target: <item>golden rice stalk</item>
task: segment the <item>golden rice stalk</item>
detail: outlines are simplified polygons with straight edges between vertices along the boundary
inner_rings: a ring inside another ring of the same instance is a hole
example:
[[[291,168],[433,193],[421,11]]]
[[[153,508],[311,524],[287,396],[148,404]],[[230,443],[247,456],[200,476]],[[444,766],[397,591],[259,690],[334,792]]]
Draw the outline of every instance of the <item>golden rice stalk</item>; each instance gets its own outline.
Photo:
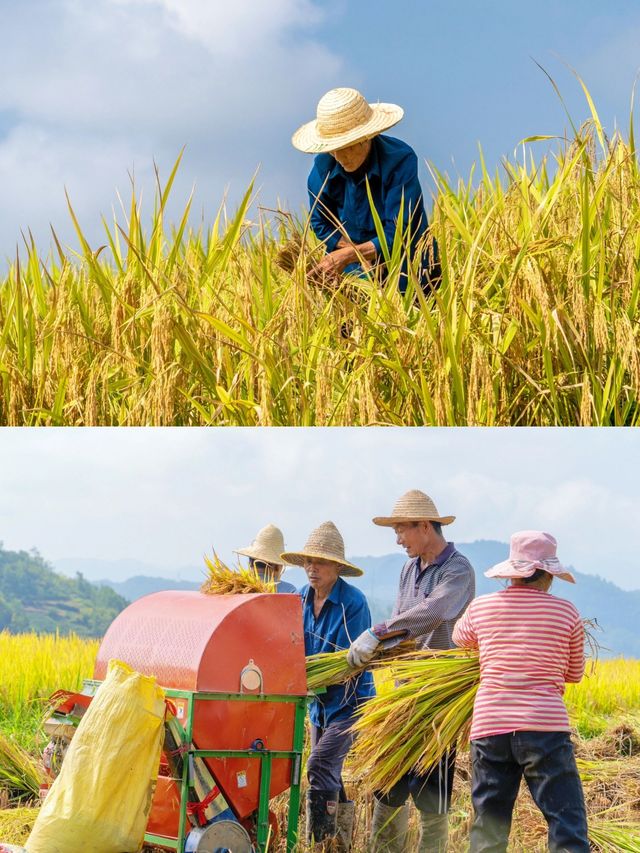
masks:
[[[214,551],[213,558],[204,557],[207,568],[207,577],[200,589],[202,593],[214,595],[260,593],[276,593],[276,584],[272,581],[265,581],[253,570],[240,567],[233,569],[229,568],[222,562]]]
[[[17,844],[22,845],[28,839],[39,811],[39,808],[31,807],[0,809],[0,837],[1,841],[10,844]]]
[[[39,796],[40,785],[44,778],[41,770],[29,753],[21,747],[13,740],[0,732],[0,788],[5,789],[11,799],[20,799],[26,797]]]
[[[606,817],[604,813],[599,816],[588,817],[588,834],[590,842],[595,845],[599,853],[640,853],[640,821],[630,820],[617,820]]]
[[[332,652],[323,652],[307,656],[306,661],[307,683],[308,687],[311,691],[346,682],[360,674],[365,670],[371,667],[371,662],[356,668],[350,666],[347,661],[347,650],[339,650]],[[373,659],[373,663],[380,661],[387,661],[407,652],[415,644],[411,641],[402,643],[387,649],[379,646]]]
[[[421,651],[404,654],[388,664],[389,674],[396,682],[393,692],[380,694],[365,702],[354,727],[358,734],[354,750],[354,758],[357,765],[365,769],[361,782],[368,791],[388,791],[404,774],[413,769],[424,774],[460,738],[468,734],[475,696],[479,685],[479,658],[476,652],[455,649],[444,651]]]
[[[636,780],[640,780],[640,758],[608,759],[593,760],[577,757],[576,764],[582,783],[599,782],[618,782],[627,776]]]

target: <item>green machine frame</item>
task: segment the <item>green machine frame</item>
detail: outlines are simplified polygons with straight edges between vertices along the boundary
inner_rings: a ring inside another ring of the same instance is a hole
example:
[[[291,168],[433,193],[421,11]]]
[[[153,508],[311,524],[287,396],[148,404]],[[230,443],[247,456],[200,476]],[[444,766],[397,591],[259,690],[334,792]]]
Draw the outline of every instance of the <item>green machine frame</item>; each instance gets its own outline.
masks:
[[[184,752],[185,759],[189,756],[205,758],[247,758],[260,761],[260,782],[256,834],[257,848],[258,853],[266,851],[270,836],[269,813],[269,799],[272,759],[290,759],[292,763],[286,848],[289,853],[294,850],[298,837],[298,825],[300,802],[300,788],[305,716],[308,697],[304,696],[194,692],[164,688],[167,697],[186,700],[186,722],[182,729]],[[192,745],[193,723],[196,703],[200,701],[281,702],[295,704],[293,744],[291,750],[270,750],[266,748],[251,748],[243,750],[210,750],[194,749]],[[145,842],[162,846],[184,853],[185,842],[188,831],[187,811],[189,776],[189,761],[184,759],[182,780],[180,794],[180,814],[177,840],[151,834],[145,834]]]

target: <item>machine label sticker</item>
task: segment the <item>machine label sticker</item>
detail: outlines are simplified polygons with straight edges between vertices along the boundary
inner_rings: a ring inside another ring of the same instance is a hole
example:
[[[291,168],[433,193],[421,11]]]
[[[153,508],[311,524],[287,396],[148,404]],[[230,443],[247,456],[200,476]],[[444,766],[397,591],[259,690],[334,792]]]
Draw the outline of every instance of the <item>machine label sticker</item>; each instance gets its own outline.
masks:
[[[245,771],[240,771],[236,773],[237,781],[237,788],[243,788],[247,786],[247,777]]]

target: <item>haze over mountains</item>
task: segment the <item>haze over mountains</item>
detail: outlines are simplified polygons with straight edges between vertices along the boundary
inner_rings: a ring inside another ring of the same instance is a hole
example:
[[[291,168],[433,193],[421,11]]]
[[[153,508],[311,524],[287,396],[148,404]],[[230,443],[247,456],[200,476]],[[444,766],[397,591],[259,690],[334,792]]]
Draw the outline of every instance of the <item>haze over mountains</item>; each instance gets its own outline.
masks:
[[[621,655],[640,658],[640,633],[637,628],[640,611],[640,591],[626,591],[597,576],[575,572],[577,580],[575,585],[560,581],[554,581],[553,593],[572,601],[584,617],[596,619],[602,630],[597,636],[603,647],[602,656]],[[82,572],[84,576],[102,585],[107,585],[129,601],[162,589],[198,589],[204,570],[195,566],[186,566],[167,577],[170,573],[136,561],[73,560],[58,560],[55,567],[66,573]],[[347,558],[365,570],[363,577],[349,580],[362,589],[368,597],[374,621],[382,619],[390,613],[395,597],[400,571],[405,559],[403,551],[383,556],[351,556]],[[484,569],[508,557],[509,545],[498,541],[482,540],[469,543],[457,543],[457,548],[469,558],[476,571],[476,591],[478,595],[494,591],[500,587],[500,582],[484,578]],[[286,579],[300,587],[306,582],[303,569],[291,568],[285,574]]]

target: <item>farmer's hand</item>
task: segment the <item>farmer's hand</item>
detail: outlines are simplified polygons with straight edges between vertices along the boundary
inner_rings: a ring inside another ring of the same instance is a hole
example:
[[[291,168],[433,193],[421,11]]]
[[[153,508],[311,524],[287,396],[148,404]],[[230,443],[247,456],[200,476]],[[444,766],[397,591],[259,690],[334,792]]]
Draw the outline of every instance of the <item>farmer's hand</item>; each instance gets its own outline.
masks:
[[[323,278],[334,279],[341,275],[345,268],[354,261],[354,250],[350,247],[341,247],[329,253],[317,264],[311,270],[309,275],[313,278],[325,279]]]
[[[371,629],[366,629],[352,643],[347,654],[347,661],[349,665],[354,668],[362,666],[371,660],[380,642]]]

